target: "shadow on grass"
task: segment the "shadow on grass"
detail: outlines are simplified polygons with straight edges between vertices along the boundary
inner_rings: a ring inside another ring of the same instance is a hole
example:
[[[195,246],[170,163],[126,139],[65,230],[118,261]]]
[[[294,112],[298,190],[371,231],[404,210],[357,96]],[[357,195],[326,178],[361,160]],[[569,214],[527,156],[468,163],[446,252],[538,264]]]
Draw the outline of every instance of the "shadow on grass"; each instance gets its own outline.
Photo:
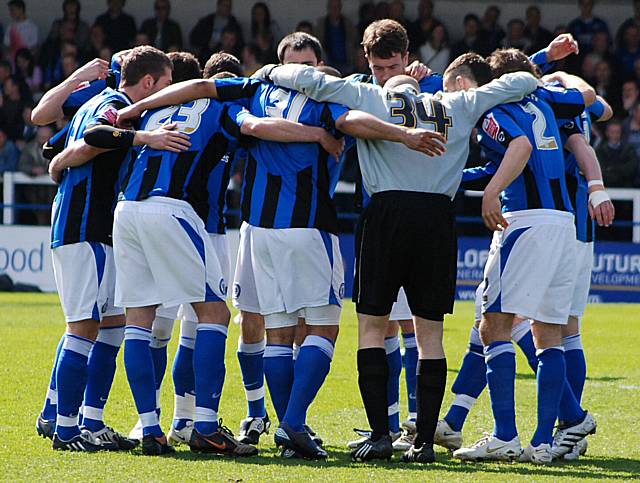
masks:
[[[263,466],[280,466],[284,468],[306,467],[311,468],[344,468],[363,469],[368,468],[400,474],[404,472],[421,471],[441,471],[470,474],[477,473],[486,473],[508,475],[515,475],[563,477],[624,480],[637,478],[640,473],[640,461],[627,458],[591,457],[587,456],[580,460],[571,462],[558,462],[548,466],[536,466],[529,464],[491,462],[487,463],[466,463],[451,458],[450,454],[438,453],[436,463],[429,465],[405,464],[400,461],[400,455],[396,453],[392,462],[355,463],[351,462],[349,452],[335,447],[328,447],[329,457],[328,461],[312,461],[280,458],[275,448],[261,449],[261,456],[234,460],[236,464]],[[188,451],[181,451],[167,457],[185,461],[210,461],[233,460],[224,456],[195,454]]]
[[[587,377],[587,381],[610,382],[615,382],[627,379],[626,377],[618,376],[602,376],[598,377]],[[517,372],[516,375],[516,379],[521,380],[535,380],[537,375],[531,372],[525,373],[521,373]],[[460,370],[448,368],[447,372],[454,374],[458,374]]]

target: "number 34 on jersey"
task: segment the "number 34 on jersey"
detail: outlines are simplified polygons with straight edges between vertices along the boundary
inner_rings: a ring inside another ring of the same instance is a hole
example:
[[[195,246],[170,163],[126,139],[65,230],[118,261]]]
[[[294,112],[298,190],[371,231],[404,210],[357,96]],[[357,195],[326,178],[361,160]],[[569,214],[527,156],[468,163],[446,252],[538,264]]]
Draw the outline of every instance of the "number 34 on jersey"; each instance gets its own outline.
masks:
[[[423,98],[406,93],[392,92],[387,94],[390,107],[391,122],[410,128],[417,128],[419,122],[422,127],[432,126],[435,131],[443,135],[446,141],[448,135],[448,131],[453,125],[453,120],[447,113],[446,109],[440,102],[433,98]]]

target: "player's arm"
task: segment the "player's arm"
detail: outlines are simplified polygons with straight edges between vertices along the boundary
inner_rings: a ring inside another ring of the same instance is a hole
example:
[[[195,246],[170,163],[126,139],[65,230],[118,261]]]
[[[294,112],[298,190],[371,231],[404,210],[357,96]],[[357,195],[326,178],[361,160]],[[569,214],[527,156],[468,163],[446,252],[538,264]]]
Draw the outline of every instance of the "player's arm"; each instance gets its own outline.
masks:
[[[406,127],[385,122],[374,116],[365,112],[356,110],[349,110],[336,120],[336,128],[348,135],[364,139],[375,140],[383,140],[402,143],[411,149],[422,152],[429,156],[437,156],[442,154],[447,150],[444,146],[445,138],[439,133],[422,129],[411,129]]]
[[[218,98],[215,79],[194,79],[171,85],[148,97],[137,102],[118,111],[117,121],[117,125],[122,126],[131,120],[139,118],[144,111],[159,108],[164,106],[184,104],[202,98]]]
[[[532,151],[532,145],[526,136],[518,136],[511,141],[506,151],[498,168],[490,181],[485,188],[482,203],[482,216],[486,226],[493,231],[502,230],[508,226],[508,224],[502,215],[501,209],[500,196],[501,192],[509,186],[523,171],[528,161]]]
[[[492,161],[490,161],[482,166],[473,167],[464,169],[463,172],[460,188],[464,190],[468,190],[483,191],[486,187],[497,170],[497,165]]]
[[[534,91],[538,85],[538,80],[531,74],[525,72],[507,73],[478,88],[465,91],[457,92],[445,95],[452,96],[452,105],[454,108],[453,116],[457,114],[460,117],[466,117],[468,121],[474,125],[481,116],[487,111],[500,104],[519,101],[526,95]]]
[[[150,131],[144,130],[122,129],[107,125],[96,125],[86,130],[83,137],[86,143],[91,146],[98,148],[110,150],[117,149],[126,149],[133,146],[147,145],[152,148],[158,150],[165,150],[175,152],[181,152],[189,149],[191,145],[189,136],[177,130],[177,123],[172,123]]]
[[[611,107],[603,97],[596,95],[596,100],[589,108],[589,113],[596,122],[606,122],[610,120],[613,116],[613,111]]]
[[[585,106],[589,106],[596,101],[596,90],[580,77],[563,72],[556,72],[543,77],[544,82],[559,82],[566,89],[576,89],[582,94]]]
[[[94,59],[77,70],[66,79],[62,83],[46,92],[32,111],[31,120],[35,125],[46,125],[54,122],[64,116],[63,109],[63,105],[68,98],[82,83],[98,79],[104,79],[108,74],[109,65],[107,61],[100,59]]]
[[[383,103],[379,86],[366,83],[352,81],[331,76],[317,70],[313,67],[295,64],[272,67],[266,74],[268,80],[277,85],[296,90],[319,102],[331,102],[344,105],[351,109],[357,109],[369,111],[379,103]]]
[[[574,154],[577,163],[580,169],[588,183],[589,201],[589,211],[591,216],[601,226],[610,226],[614,219],[615,215],[615,209],[605,189],[601,169],[595,152],[582,133],[577,133],[569,136],[564,146]]]
[[[537,52],[529,57],[531,61],[539,67],[542,73],[547,73],[553,68],[555,62],[563,59],[572,54],[579,54],[579,47],[577,42],[570,33],[565,33],[559,35],[545,48]]]
[[[66,147],[63,151],[56,155],[50,163],[48,169],[50,177],[54,182],[59,183],[62,178],[62,173],[66,168],[81,166],[98,155],[111,150],[98,148],[89,145],[82,139],[78,139]]]

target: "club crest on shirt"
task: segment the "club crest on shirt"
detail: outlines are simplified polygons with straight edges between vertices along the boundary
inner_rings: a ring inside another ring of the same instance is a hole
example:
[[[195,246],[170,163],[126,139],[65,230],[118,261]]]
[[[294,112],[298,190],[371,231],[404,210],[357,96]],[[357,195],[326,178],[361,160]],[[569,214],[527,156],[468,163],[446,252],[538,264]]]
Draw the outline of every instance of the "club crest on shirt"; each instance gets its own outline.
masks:
[[[227,294],[227,289],[228,289],[225,281],[222,277],[219,282],[219,289],[222,294],[226,296]]]
[[[237,299],[240,296],[241,292],[241,288],[240,284],[236,283],[235,283],[233,287],[233,297]]]

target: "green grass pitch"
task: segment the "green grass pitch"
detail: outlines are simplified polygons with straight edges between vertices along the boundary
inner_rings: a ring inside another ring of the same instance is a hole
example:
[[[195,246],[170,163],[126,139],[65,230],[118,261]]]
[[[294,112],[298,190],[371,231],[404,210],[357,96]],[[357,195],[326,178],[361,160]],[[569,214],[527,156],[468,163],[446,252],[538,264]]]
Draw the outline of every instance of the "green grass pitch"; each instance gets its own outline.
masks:
[[[139,450],[128,454],[102,453],[94,455],[53,452],[50,441],[37,437],[33,422],[41,408],[50,373],[53,355],[64,325],[57,297],[52,294],[0,294],[0,441],[0,479],[8,481],[26,480],[87,481],[213,480],[218,481],[477,481],[481,480],[504,481],[577,481],[611,479],[626,480],[640,478],[640,360],[637,349],[640,338],[640,305],[595,305],[589,307],[584,323],[583,337],[589,366],[584,402],[599,423],[597,434],[590,437],[588,455],[578,462],[560,463],[545,467],[521,464],[465,464],[452,459],[443,449],[438,448],[437,463],[431,466],[403,465],[397,455],[390,464],[351,464],[345,443],[354,436],[352,427],[367,427],[356,382],[355,360],[356,344],[356,320],[352,303],[345,304],[340,335],[331,372],[310,412],[309,422],[325,440],[330,456],[326,463],[280,460],[270,435],[261,441],[259,457],[242,460],[194,455],[182,446],[174,457],[143,457]],[[236,431],[246,408],[235,351],[239,328],[232,323],[227,350],[227,373],[220,413],[226,425]],[[445,345],[449,362],[448,386],[452,384],[467,343],[473,308],[470,302],[456,304],[456,312],[445,321]],[[518,424],[523,443],[531,437],[535,423],[535,379],[519,353],[516,391]],[[130,391],[127,385],[120,354],[119,367],[106,414],[106,421],[120,431],[127,432],[137,420]],[[493,426],[488,397],[484,393],[471,414],[465,430],[465,441],[470,444]],[[169,368],[163,389],[162,427],[168,429],[173,407],[172,385]],[[170,347],[169,365],[176,350],[178,326]],[[406,395],[403,382],[401,397],[402,416],[406,418]],[[452,399],[451,392],[447,392],[443,413]],[[269,402],[270,415],[276,417]]]

